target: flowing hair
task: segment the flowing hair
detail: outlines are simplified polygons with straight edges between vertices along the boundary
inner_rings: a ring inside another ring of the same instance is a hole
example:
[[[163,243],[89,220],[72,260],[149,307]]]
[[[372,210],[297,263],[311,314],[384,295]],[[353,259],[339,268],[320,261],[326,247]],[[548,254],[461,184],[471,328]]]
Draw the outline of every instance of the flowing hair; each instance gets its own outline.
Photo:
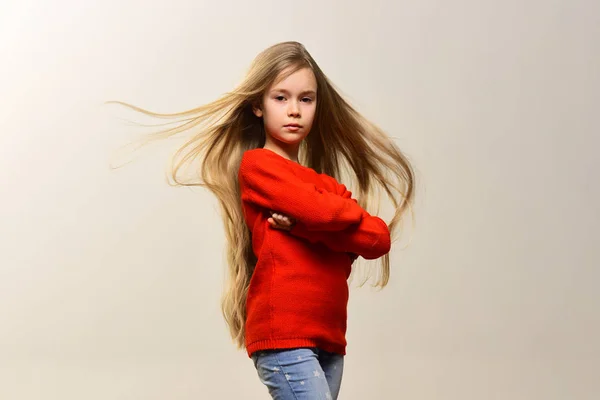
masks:
[[[233,90],[212,102],[190,110],[176,113],[156,113],[119,101],[107,102],[120,104],[149,116],[174,120],[174,126],[148,135],[148,140],[166,138],[193,129],[198,131],[174,154],[170,176],[173,184],[183,186],[200,186],[208,188],[218,199],[225,230],[228,272],[221,302],[222,312],[233,339],[239,348],[245,347],[246,296],[257,259],[253,251],[251,233],[244,219],[238,180],[238,170],[243,153],[247,150],[264,147],[266,138],[263,121],[253,114],[253,107],[262,103],[263,96],[273,83],[303,68],[309,68],[314,73],[317,83],[317,107],[311,132],[300,145],[299,161],[304,165],[339,180],[343,171],[355,187],[355,198],[363,208],[368,209],[374,195],[384,191],[396,210],[388,226],[394,240],[395,231],[412,202],[414,194],[414,173],[410,163],[391,138],[355,110],[348,102],[343,99],[303,45],[297,42],[282,42],[260,52],[253,61],[243,81]],[[389,253],[380,258],[380,267],[376,273],[375,286],[382,288],[388,283],[390,274]],[[197,181],[183,181],[179,170],[189,164],[198,172]]]

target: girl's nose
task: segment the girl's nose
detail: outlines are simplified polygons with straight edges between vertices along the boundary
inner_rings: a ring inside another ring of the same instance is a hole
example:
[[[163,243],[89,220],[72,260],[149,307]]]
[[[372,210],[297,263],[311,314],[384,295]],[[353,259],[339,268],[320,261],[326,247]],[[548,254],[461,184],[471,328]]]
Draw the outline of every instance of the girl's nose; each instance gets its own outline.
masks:
[[[299,116],[300,110],[299,112],[299,108],[296,102],[290,102],[290,105],[288,109],[288,115],[291,116]]]

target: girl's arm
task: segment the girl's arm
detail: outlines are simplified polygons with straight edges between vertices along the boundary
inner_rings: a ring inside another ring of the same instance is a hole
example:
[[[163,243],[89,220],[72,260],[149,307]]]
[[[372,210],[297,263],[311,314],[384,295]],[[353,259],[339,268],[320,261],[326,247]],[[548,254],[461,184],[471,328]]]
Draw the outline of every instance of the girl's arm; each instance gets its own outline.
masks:
[[[268,152],[246,152],[242,158],[238,176],[242,200],[268,210],[276,210],[298,221],[306,230],[315,231],[340,231],[360,223],[364,215],[364,211],[355,200],[347,198],[317,187],[313,184],[307,183],[298,178],[287,161],[276,155],[272,155]]]
[[[372,216],[364,212],[361,222],[355,225],[340,231],[334,232],[312,231],[307,230],[304,224],[298,220],[289,232],[293,235],[307,240],[312,243],[322,243],[332,250],[342,252],[353,253],[367,259],[376,259],[388,253],[391,247],[391,239],[389,230],[386,223],[378,217]]]
[[[361,208],[363,215],[361,221],[357,224],[337,232],[318,232],[310,230],[300,222],[297,222],[290,231],[291,234],[305,239],[312,243],[319,242],[336,251],[351,253],[351,258],[355,259],[357,254],[366,259],[376,259],[388,253],[391,247],[391,239],[389,230],[387,224],[380,218],[369,214]],[[337,182],[334,178],[324,175],[325,179],[329,179],[336,191],[336,195],[357,203],[352,197],[352,193],[347,190],[346,186]]]

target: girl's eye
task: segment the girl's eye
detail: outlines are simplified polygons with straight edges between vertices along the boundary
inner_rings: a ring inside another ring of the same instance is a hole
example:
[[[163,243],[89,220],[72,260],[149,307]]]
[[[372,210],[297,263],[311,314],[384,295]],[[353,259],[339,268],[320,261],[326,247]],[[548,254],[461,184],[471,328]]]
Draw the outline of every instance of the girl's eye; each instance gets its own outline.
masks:
[[[306,103],[312,102],[312,99],[307,97],[302,99],[303,102],[308,102]]]
[[[283,101],[284,99],[284,97],[282,96],[278,96],[274,98],[279,101]]]

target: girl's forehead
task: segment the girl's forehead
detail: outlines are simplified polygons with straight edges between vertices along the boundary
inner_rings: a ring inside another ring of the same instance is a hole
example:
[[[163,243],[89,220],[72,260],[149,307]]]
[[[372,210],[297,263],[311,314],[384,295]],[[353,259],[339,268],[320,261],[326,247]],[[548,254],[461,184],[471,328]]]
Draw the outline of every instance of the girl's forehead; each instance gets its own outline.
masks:
[[[312,70],[308,68],[303,68],[291,73],[287,70],[282,71],[270,87],[270,90],[283,89],[311,90],[316,92],[317,88],[317,82],[314,74]]]

